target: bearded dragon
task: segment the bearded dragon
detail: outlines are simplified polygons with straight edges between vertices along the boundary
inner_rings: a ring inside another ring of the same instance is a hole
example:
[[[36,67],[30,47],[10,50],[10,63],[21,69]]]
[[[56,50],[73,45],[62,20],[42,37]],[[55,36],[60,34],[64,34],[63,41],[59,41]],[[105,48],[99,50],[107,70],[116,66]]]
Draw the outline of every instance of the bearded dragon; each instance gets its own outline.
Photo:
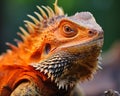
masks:
[[[79,12],[72,16],[67,16],[64,12],[62,8],[57,5],[57,0],[56,0],[54,4],[54,10],[48,6],[37,7],[41,13],[35,12],[37,17],[33,17],[32,15],[27,15],[34,21],[32,22],[25,20],[25,27],[27,28],[20,27],[21,33],[17,33],[22,39],[22,41],[17,40],[17,46],[8,43],[6,44],[12,48],[8,50],[0,56],[0,96],[70,96],[71,92],[78,82],[82,82],[88,80],[92,78],[94,73],[99,69],[99,64],[98,64],[102,46],[103,44],[103,31],[101,27],[97,24],[95,19],[90,12]]]

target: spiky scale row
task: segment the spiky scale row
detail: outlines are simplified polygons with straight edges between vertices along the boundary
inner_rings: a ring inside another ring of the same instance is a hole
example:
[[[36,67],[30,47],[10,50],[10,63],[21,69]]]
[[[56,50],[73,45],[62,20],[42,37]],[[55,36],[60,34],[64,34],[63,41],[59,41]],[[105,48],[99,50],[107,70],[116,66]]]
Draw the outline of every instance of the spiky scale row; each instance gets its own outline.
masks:
[[[60,77],[63,72],[63,70],[67,70],[67,69],[70,65],[71,61],[70,63],[70,59],[72,58],[69,54],[69,58],[68,59],[68,54],[65,53],[63,54],[64,53],[60,54],[62,53],[56,53],[58,54],[54,54],[54,56],[53,56],[46,61],[35,64],[37,63],[34,64],[31,64],[31,66],[33,66],[36,70],[41,72],[44,73],[47,77],[51,79],[51,81],[54,81],[57,85],[59,89],[63,88],[61,89],[66,89],[66,90],[73,85],[75,84],[71,84],[75,82],[70,82],[70,83],[69,85],[67,80],[63,80],[59,79],[59,75]],[[65,56],[64,54],[65,54],[67,55]],[[64,58],[63,56],[64,55]]]
[[[54,4],[54,11],[51,7],[47,6],[42,6],[42,8],[38,6],[37,7],[41,14],[37,13],[39,12],[34,12],[34,13],[38,18],[38,19],[35,17],[31,15],[26,15],[31,19],[32,19],[33,22],[27,21],[29,20],[24,20],[25,24],[25,26],[27,29],[26,31],[23,27],[19,27],[19,28],[22,33],[18,32],[17,35],[19,35],[22,39],[24,41],[28,38],[25,38],[31,35],[28,33],[32,33],[35,32],[35,28],[36,28],[38,24],[41,25],[44,23],[41,21],[46,20],[47,22],[47,19],[53,18],[55,16],[64,15],[64,12],[62,8],[60,8],[57,4],[58,1],[56,0],[56,2]],[[13,45],[8,43],[7,44],[8,46],[15,50],[15,47],[17,48],[17,47]],[[18,40],[17,41],[18,43]]]
[[[24,41],[25,40],[28,35],[29,37],[29,33],[31,33],[35,32],[35,27],[36,29],[37,25],[43,25],[43,22],[41,21],[46,20],[47,21],[49,19],[55,17],[53,16],[57,16],[64,15],[64,13],[63,9],[58,6],[57,3],[59,1],[56,0],[54,4],[54,11],[51,7],[47,6],[42,6],[42,8],[38,6],[37,7],[40,12],[41,13],[35,12],[34,13],[38,18],[38,19],[35,17],[31,15],[26,15],[34,22],[27,21],[29,20],[24,20],[25,24],[26,29],[27,27],[28,33],[24,28],[20,27],[20,31],[24,34],[18,33],[18,34],[23,40]]]
[[[59,89],[64,89],[68,90],[68,87],[72,87],[71,88],[74,86],[74,82],[72,82],[68,85],[65,80],[64,80],[60,82],[58,81],[61,81],[57,78],[55,81],[55,82],[57,85]]]

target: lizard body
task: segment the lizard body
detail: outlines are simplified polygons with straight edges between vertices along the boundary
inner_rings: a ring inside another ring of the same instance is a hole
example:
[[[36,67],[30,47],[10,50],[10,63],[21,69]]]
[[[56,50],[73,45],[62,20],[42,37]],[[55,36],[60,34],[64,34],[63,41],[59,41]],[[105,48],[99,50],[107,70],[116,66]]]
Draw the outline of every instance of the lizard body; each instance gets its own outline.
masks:
[[[25,20],[25,24],[27,31],[22,27],[19,28],[23,34],[18,33],[24,41],[17,41],[19,46],[15,46],[9,43],[6,44],[10,46],[11,50],[9,50],[0,56],[0,96],[56,96],[70,96],[71,92],[77,83],[80,82],[91,79],[94,73],[95,73],[99,66],[98,64],[100,52],[103,44],[103,31],[101,27],[97,24],[93,16],[90,12],[83,12],[77,13],[72,16],[68,16],[64,14],[63,9],[58,6],[56,1],[54,5],[55,12],[49,7],[42,6],[42,8],[38,6],[36,7],[40,10],[41,14],[35,12],[38,18],[38,19],[30,15],[28,15],[34,22],[34,23]],[[45,13],[43,9],[47,10],[47,14]]]

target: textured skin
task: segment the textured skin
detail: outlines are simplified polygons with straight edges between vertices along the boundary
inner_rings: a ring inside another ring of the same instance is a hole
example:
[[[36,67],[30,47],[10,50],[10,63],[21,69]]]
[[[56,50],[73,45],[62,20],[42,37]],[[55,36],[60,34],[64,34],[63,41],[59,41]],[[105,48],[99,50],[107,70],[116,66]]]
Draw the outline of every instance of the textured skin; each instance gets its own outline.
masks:
[[[47,16],[40,7],[37,8],[41,11],[42,17],[39,13],[35,13],[40,20],[38,20],[30,15],[28,15],[34,22],[34,23],[27,21],[25,21],[28,33],[21,27],[19,28],[23,34],[18,33],[24,41],[17,41],[18,47],[8,43],[6,44],[11,47],[11,50],[7,50],[7,52],[1,55],[0,60],[0,96],[70,96],[71,92],[75,86],[79,81],[83,82],[83,81],[91,79],[91,78],[98,68],[98,63],[100,51],[102,47],[103,43],[103,33],[102,29],[96,22],[94,18],[91,13],[87,12],[76,13],[75,15],[68,17],[66,16],[61,8],[57,6],[57,0],[54,5],[55,7],[55,12],[49,7],[43,7],[43,9],[47,10],[49,16]]]

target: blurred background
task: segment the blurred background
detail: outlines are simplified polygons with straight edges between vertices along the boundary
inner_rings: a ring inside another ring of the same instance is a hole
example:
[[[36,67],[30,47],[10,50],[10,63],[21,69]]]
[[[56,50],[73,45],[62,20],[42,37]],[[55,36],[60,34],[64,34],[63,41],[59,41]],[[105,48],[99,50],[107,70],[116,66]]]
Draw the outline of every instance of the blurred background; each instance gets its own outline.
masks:
[[[120,45],[120,34],[119,30],[120,26],[120,11],[119,13],[120,5],[120,0],[59,0],[59,5],[63,7],[64,11],[69,15],[72,15],[76,13],[77,12],[86,11],[90,11],[95,17],[97,21],[102,27],[105,33],[105,40],[103,50],[103,60],[102,65],[103,69],[102,71],[100,70],[95,77],[96,78],[88,83],[82,84],[83,90],[85,90],[86,93],[85,94],[89,96],[100,96],[97,94],[101,94],[104,90],[110,89],[114,89],[120,91]],[[27,14],[35,15],[33,13],[34,11],[38,11],[36,7],[36,5],[48,5],[52,7],[53,7],[53,2],[56,0],[0,0],[0,53],[5,52],[5,51],[7,47],[5,44],[5,42],[9,42],[15,44],[14,39],[19,37],[15,34],[19,31],[19,26],[24,26],[23,20],[29,19],[27,16]]]

